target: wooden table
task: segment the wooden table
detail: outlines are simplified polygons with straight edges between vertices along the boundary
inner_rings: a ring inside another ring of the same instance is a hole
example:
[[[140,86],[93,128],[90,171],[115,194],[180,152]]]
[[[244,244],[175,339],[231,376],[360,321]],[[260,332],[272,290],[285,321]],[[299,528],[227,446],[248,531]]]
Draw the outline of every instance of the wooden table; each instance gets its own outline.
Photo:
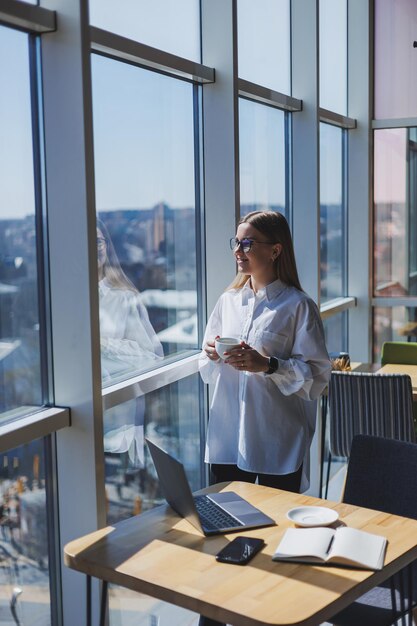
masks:
[[[311,626],[320,624],[345,607],[365,592],[417,558],[417,521],[341,503],[328,502],[307,496],[239,482],[221,484],[203,491],[234,490],[276,520],[279,526],[247,531],[241,534],[264,538],[266,546],[246,567],[218,563],[213,556],[237,535],[233,534],[205,538],[185,520],[180,519],[168,505],[160,507],[90,534],[67,544],[64,551],[66,565],[80,572],[154,597],[236,626],[286,625]],[[341,520],[351,526],[388,537],[388,547],[383,570],[375,572],[337,567],[274,562],[270,559],[286,528],[292,525],[286,518],[286,512],[294,506],[325,503],[339,512]]]

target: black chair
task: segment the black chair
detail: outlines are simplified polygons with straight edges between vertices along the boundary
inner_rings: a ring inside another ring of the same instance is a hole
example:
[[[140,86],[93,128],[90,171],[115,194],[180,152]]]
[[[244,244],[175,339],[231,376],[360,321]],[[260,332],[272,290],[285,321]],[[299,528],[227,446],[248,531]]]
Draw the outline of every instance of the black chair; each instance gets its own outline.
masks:
[[[349,457],[352,440],[355,435],[362,434],[389,438],[412,442],[416,441],[413,416],[413,402],[411,378],[407,375],[399,374],[385,374],[333,371],[330,378],[329,391],[330,436],[325,498],[328,490],[330,465],[332,456],[343,457]]]
[[[343,499],[345,503],[366,507],[401,516],[417,519],[417,444],[378,437],[360,435],[353,438]],[[412,608],[417,602],[417,592],[414,588],[413,581],[417,581],[416,561],[404,569],[380,586],[375,587],[345,609],[329,620],[335,626],[389,626],[401,618],[401,623],[413,625]]]

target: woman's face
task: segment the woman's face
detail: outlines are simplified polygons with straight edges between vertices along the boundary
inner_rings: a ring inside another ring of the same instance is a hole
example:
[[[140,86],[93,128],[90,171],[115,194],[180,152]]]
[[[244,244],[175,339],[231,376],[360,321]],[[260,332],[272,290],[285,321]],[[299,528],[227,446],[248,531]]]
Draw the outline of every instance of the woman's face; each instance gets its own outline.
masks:
[[[99,273],[100,277],[101,277],[104,266],[106,261],[107,255],[107,249],[106,240],[101,230],[97,227],[97,253]]]
[[[249,239],[253,242],[249,251],[244,253],[239,246],[234,252],[239,271],[244,274],[252,276],[258,283],[266,285],[274,281],[277,277],[275,260],[279,255],[282,249],[281,244],[269,243],[264,235],[249,223],[243,223],[238,226],[236,237],[240,242],[243,239]]]

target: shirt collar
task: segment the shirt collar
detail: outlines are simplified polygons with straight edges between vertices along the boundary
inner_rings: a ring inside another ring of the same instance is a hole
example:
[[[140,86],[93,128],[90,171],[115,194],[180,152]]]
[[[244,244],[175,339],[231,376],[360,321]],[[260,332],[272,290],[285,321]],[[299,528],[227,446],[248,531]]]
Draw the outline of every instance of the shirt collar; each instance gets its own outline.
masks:
[[[103,279],[99,281],[99,293],[100,293],[104,296],[110,291],[111,287],[111,286],[105,277]]]
[[[245,295],[247,296],[251,294],[255,295],[257,297],[261,297],[265,295],[268,301],[270,301],[275,298],[281,293],[285,290],[288,285],[279,279],[278,279],[267,285],[265,288],[260,289],[256,295],[252,288],[249,279],[245,284],[242,289],[242,296]]]

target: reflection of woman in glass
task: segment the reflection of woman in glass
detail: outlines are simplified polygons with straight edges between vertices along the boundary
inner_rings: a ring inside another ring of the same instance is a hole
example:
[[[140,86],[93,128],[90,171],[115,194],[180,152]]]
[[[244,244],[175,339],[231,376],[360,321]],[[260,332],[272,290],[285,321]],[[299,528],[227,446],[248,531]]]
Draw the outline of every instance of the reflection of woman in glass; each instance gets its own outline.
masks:
[[[163,356],[162,346],[150,322],[146,309],[140,300],[140,294],[122,270],[107,230],[103,223],[98,222],[97,235],[100,312],[100,326],[103,379],[105,380],[118,374],[146,369]]]
[[[148,369],[163,357],[162,346],[149,320],[147,311],[140,299],[140,294],[122,270],[107,229],[101,221],[97,220],[97,233],[100,327],[102,374],[103,381],[107,382],[121,376]],[[116,453],[128,452],[131,463],[137,466],[143,465],[143,442],[144,400],[142,397],[106,411],[104,428],[105,432],[104,443],[104,451]]]

